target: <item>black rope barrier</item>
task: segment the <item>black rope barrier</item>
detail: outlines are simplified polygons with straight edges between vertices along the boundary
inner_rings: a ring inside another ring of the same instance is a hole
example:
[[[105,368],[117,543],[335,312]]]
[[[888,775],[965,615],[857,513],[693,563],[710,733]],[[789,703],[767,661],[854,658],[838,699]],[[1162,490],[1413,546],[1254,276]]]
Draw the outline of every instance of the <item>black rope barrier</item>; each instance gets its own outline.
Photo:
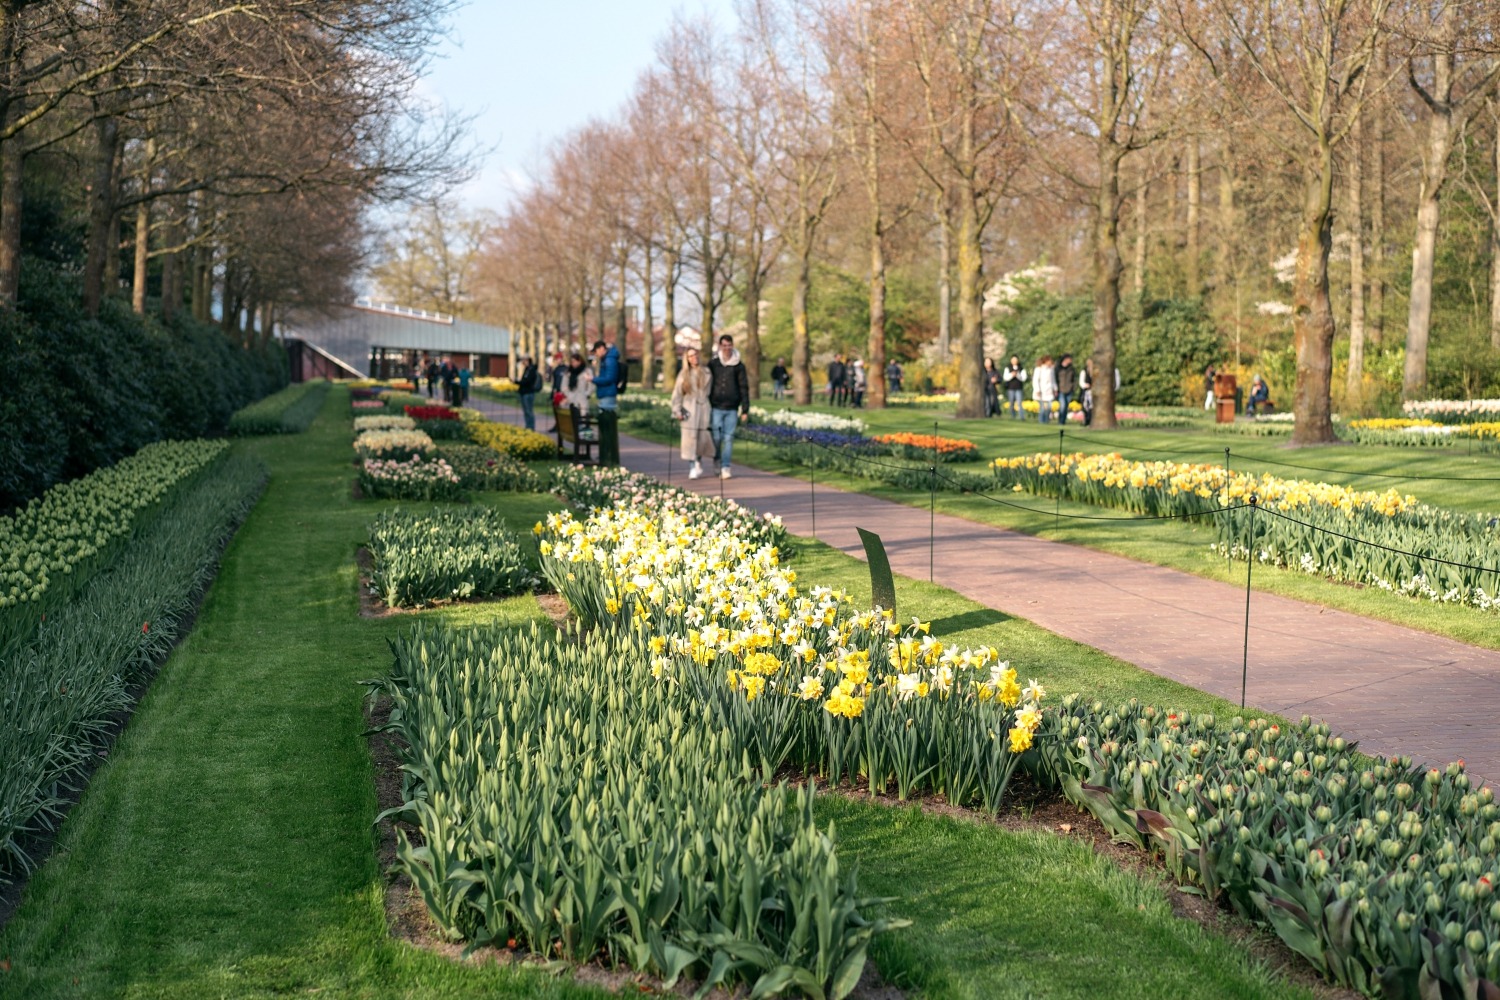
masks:
[[[1500,574],[1500,569],[1459,562],[1438,557],[1401,549],[1310,523],[1269,507],[1261,506],[1267,513],[1310,529],[1397,554],[1425,561],[1457,568],[1492,574]]]

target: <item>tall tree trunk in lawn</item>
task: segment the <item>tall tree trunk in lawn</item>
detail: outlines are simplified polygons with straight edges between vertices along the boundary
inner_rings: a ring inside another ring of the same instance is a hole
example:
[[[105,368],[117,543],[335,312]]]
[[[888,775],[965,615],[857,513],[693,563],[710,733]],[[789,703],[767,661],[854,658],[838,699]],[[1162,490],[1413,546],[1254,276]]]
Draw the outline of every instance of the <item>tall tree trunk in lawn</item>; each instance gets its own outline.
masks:
[[[1447,178],[1447,165],[1453,138],[1452,75],[1454,58],[1450,49],[1433,55],[1433,83],[1425,101],[1426,135],[1421,152],[1421,168],[1414,237],[1403,387],[1403,398],[1414,399],[1426,389],[1428,345],[1430,336],[1434,266],[1441,193]]]
[[[677,275],[677,254],[673,251],[667,251],[664,262],[666,269],[663,291],[664,299],[664,310],[663,319],[664,331],[662,355],[663,379],[663,389],[669,389],[675,385],[678,366],[676,342],[676,320],[675,299]]]
[[[1189,139],[1186,162],[1187,201],[1186,236],[1186,268],[1187,294],[1189,298],[1196,298],[1202,295],[1200,225],[1202,197],[1201,190],[1201,148],[1200,141],[1196,136]]]
[[[1093,242],[1094,297],[1092,358],[1093,427],[1110,430],[1116,426],[1116,408],[1114,374],[1117,364],[1117,339],[1122,263],[1119,245],[1119,219],[1121,202],[1119,176],[1123,151],[1117,143],[1104,139],[1099,142],[1098,162],[1099,182],[1094,209]]]
[[[1306,168],[1304,200],[1300,223],[1293,294],[1293,323],[1296,360],[1296,383],[1294,389],[1295,428],[1290,442],[1295,446],[1334,442],[1330,396],[1333,344],[1336,328],[1330,297],[1328,262],[1331,249],[1333,158],[1332,145],[1325,139],[1320,143],[1319,158]]]
[[[641,385],[644,390],[654,389],[655,349],[654,321],[652,304],[653,292],[653,281],[651,248],[646,246],[643,275],[642,330],[642,376]]]
[[[807,310],[810,287],[810,269],[811,241],[804,241],[797,256],[797,271],[793,289],[792,308],[793,333],[792,344],[792,385],[794,402],[805,406],[811,402],[810,345]]]
[[[1345,390],[1347,403],[1352,408],[1357,408],[1362,396],[1363,384],[1363,365],[1365,342],[1365,301],[1363,209],[1363,126],[1361,120],[1355,119],[1350,132],[1348,211],[1350,270],[1349,282],[1350,314],[1349,324],[1350,344]]]
[[[870,233],[871,273],[869,285],[869,305],[870,317],[867,347],[867,362],[866,369],[868,386],[867,399],[869,408],[882,409],[886,406],[887,383],[885,378],[886,356],[886,271],[883,222],[877,208]]]

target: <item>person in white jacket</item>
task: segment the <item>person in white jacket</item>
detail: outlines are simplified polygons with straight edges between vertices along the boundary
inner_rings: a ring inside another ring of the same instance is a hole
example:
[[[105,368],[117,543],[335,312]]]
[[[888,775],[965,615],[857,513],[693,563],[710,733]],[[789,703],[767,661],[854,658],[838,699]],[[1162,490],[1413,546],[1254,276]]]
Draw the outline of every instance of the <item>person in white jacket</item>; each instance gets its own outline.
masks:
[[[1033,399],[1038,403],[1040,423],[1049,423],[1057,391],[1055,373],[1051,356],[1042,356],[1032,374],[1032,383]]]
[[[1012,419],[1024,420],[1024,411],[1022,403],[1024,383],[1028,380],[1028,372],[1022,365],[1017,355],[1013,354],[1002,376],[1002,382],[1005,388],[1007,402],[1011,411]]]

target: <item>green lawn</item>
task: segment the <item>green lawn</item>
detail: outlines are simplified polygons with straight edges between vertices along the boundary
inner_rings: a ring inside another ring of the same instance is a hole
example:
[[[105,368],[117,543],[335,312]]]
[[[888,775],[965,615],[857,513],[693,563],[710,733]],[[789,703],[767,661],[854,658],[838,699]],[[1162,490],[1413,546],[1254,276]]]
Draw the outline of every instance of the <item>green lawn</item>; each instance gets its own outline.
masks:
[[[388,668],[387,640],[417,620],[530,622],[542,616],[533,597],[372,619],[358,617],[354,554],[377,504],[352,501],[347,393],[335,390],[309,433],[240,443],[264,457],[272,472],[268,491],[231,546],[191,636],[170,659],[62,831],[56,852],[34,878],[15,917],[0,932],[0,997],[269,997],[292,993],[336,997],[586,997],[599,993],[535,971],[459,965],[388,937],[372,824],[376,809],[359,682]],[[1065,840],[828,798],[823,804],[872,894],[902,897],[889,908],[917,922],[883,943],[876,954],[888,976],[928,997],[1302,996],[1249,966],[1242,950],[1171,916],[1160,891]],[[1107,698],[1139,697],[1189,708],[1228,711],[1224,702],[1158,678],[927,584],[901,580],[902,609],[933,620],[935,633],[993,645],[1056,694],[1076,687]],[[803,578],[869,591],[863,563],[810,543],[798,559]],[[521,529],[556,502],[547,497],[498,494],[481,498],[511,513]]]
[[[1456,449],[1340,445],[1296,450],[1286,447],[1286,439],[1214,434],[1206,421],[1201,428],[1167,429],[1127,428],[1109,432],[1089,430],[1085,439],[1076,423],[1067,426],[1065,449],[1096,453],[1118,451],[1128,459],[1222,462],[1228,446],[1232,468],[1380,490],[1395,487],[1436,505],[1472,512],[1500,512],[1500,483],[1386,479],[1379,476],[1494,477],[1500,481],[1500,456]],[[1053,500],[1028,494],[1005,493],[1006,506],[978,496],[939,492],[936,506],[941,512],[1050,539],[1085,546],[1243,586],[1245,565],[1228,565],[1208,550],[1216,535],[1212,527],[1176,521],[1073,520],[1055,517]],[[1419,601],[1380,591],[1341,584],[1284,569],[1257,565],[1252,579],[1255,589],[1409,626],[1484,647],[1500,649],[1500,617],[1467,607]],[[974,441],[985,459],[1057,450],[1057,426],[1000,419],[956,420],[943,411],[901,406],[881,411],[840,409],[836,412],[865,420],[871,434],[904,431],[939,434]],[[817,483],[927,508],[930,494],[899,490],[880,483],[818,469]],[[779,457],[775,448],[743,440],[736,442],[736,462],[805,479],[808,471]],[[1058,509],[1061,514],[1119,515],[1124,513],[1066,501]],[[1286,462],[1336,471],[1314,472],[1272,466],[1267,461]],[[956,464],[953,468],[983,472],[983,462]],[[758,404],[773,409],[787,405],[763,398]]]

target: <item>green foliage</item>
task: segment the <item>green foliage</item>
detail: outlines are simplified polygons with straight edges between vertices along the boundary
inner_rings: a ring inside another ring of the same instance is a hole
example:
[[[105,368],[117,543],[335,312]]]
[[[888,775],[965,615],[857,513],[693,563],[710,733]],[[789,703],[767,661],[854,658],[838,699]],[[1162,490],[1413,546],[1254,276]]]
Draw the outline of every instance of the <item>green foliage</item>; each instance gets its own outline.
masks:
[[[405,512],[398,509],[382,513],[370,526],[369,550],[373,561],[372,585],[388,607],[414,607],[438,601],[507,595],[529,588],[538,580],[516,537],[498,512],[484,506],[461,511]]]
[[[18,511],[13,517],[0,518],[0,652],[19,639],[28,638],[44,613],[63,604],[116,557],[122,546],[158,513],[161,506],[224,458],[226,442],[197,440],[182,442],[156,442],[114,465],[53,488]]]
[[[1094,813],[1117,838],[1162,852],[1177,878],[1194,880],[1263,922],[1326,977],[1365,993],[1398,1000],[1490,995],[1500,981],[1500,906],[1494,895],[1500,812],[1490,788],[1476,789],[1460,763],[1422,773],[1407,757],[1372,764],[1343,739],[1305,718],[1298,727],[1237,718],[1225,730],[1210,716],[1190,716],[1130,702],[1113,709],[1071,695],[1048,721],[1051,731],[1041,742],[1044,764],[1071,800]]]
[[[901,922],[865,919],[852,872],[840,870],[832,836],[814,824],[811,788],[767,787],[728,733],[715,728],[681,688],[652,680],[641,643],[627,636],[596,635],[585,643],[532,628],[528,634],[489,629],[416,631],[396,644],[393,672],[378,688],[392,699],[391,727],[404,744],[405,801],[396,813],[423,833],[420,847],[399,832],[398,858],[443,934],[478,944],[510,941],[545,957],[624,964],[674,983],[687,974],[709,986],[743,980],[762,996],[792,990],[813,997],[844,997],[858,980],[872,936]]]
[[[223,433],[232,412],[286,383],[286,362],[279,345],[251,351],[231,344],[217,328],[182,317],[169,326],[133,314],[125,304],[108,300],[97,319],[83,314],[76,275],[38,259],[25,259],[17,311],[0,318],[0,367],[11,390],[0,394],[0,425],[24,431],[0,436],[0,511],[11,509],[54,484],[111,464],[151,442],[165,438],[189,438]]]
[[[447,461],[459,478],[464,490],[525,492],[543,492],[545,484],[542,478],[527,466],[509,455],[479,445],[454,443],[441,445],[438,455]]]
[[[230,420],[229,433],[238,436],[251,436],[265,434],[303,433],[320,410],[331,383],[322,380],[290,385],[277,392],[235,412]]]
[[[830,266],[814,265],[808,308],[811,349],[814,354],[840,352],[863,357],[867,354],[870,316],[868,279]],[[932,293],[905,270],[893,269],[887,272],[886,323],[886,350],[889,357],[914,358],[921,343],[937,323]],[[777,356],[790,358],[792,337],[791,283],[774,286],[765,294],[770,306],[762,333],[762,370],[767,372]]]
[[[1123,378],[1118,402],[1127,405],[1173,405],[1200,400],[1183,400],[1184,375],[1202,371],[1209,363],[1219,360],[1222,349],[1213,322],[1200,301],[1191,299],[1167,299],[1128,303],[1121,307],[1117,341],[1117,365]],[[1056,296],[1034,291],[997,325],[1007,339],[1007,353],[1018,354],[1029,369],[1043,355],[1073,354],[1078,367],[1092,352],[1093,303],[1088,296]]]
[[[257,460],[239,456],[227,459],[164,505],[148,524],[134,524],[111,572],[94,575],[69,603],[52,608],[33,636],[6,651],[6,669],[0,672],[0,703],[6,710],[0,728],[0,880],[30,864],[25,852],[26,838],[53,826],[65,803],[67,788],[106,740],[114,715],[131,704],[131,690],[183,635],[193,603],[210,577],[222,546],[258,496],[265,479],[264,468]]]

